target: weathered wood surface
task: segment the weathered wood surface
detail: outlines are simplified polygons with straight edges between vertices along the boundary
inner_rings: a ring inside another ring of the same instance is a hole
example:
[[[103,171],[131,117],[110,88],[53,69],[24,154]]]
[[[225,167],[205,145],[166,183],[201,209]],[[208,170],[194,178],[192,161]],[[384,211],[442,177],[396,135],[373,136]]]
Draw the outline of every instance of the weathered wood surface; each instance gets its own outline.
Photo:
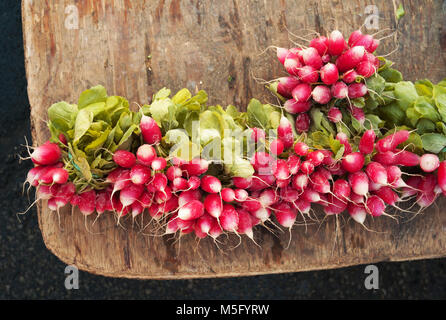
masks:
[[[113,94],[126,96],[132,102],[144,103],[159,88],[167,86],[174,90],[184,87],[206,89],[211,103],[234,104],[244,109],[248,100],[254,96],[267,101],[272,98],[253,77],[271,79],[284,74],[272,51],[260,54],[269,45],[288,46],[293,38],[288,32],[305,36],[314,30],[324,34],[335,26],[346,33],[365,23],[365,5],[376,4],[379,11],[379,30],[395,27],[393,1],[259,1],[237,0],[230,1],[178,0],[142,1],[118,0],[56,0],[41,1],[23,0],[22,6],[25,56],[34,143],[42,143],[49,135],[44,123],[47,108],[56,101],[63,100],[74,102],[81,91],[92,85],[102,84]],[[353,222],[340,220],[338,241],[335,246],[335,221],[333,216],[320,226],[298,227],[293,229],[291,245],[287,248],[289,234],[285,231],[278,239],[266,231],[259,231],[254,235],[261,249],[246,238],[235,250],[222,252],[210,241],[201,241],[198,247],[192,236],[186,236],[176,243],[165,238],[145,237],[132,228],[130,222],[125,223],[127,230],[117,227],[112,216],[103,216],[92,226],[93,216],[85,221],[81,213],[63,209],[60,228],[57,215],[49,211],[43,202],[39,207],[39,223],[46,246],[63,261],[93,273],[117,277],[144,278],[179,278],[235,276],[323,269],[389,260],[406,260],[446,256],[446,213],[442,209],[446,202],[442,199],[437,206],[407,223],[398,223],[385,217],[368,222],[370,228],[384,233],[369,232]],[[435,81],[445,76],[446,66],[446,22],[445,6],[442,1],[414,1],[403,1],[407,14],[401,21],[398,50],[390,56],[408,79],[428,77]],[[397,45],[388,37],[379,49],[380,54],[390,53]]]

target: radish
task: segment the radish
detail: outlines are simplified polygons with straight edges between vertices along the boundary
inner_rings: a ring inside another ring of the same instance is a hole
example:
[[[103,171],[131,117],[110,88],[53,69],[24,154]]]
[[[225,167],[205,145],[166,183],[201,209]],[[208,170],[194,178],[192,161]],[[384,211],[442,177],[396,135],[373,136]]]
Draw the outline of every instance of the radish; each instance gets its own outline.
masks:
[[[379,197],[375,195],[371,195],[373,196],[368,197],[365,207],[369,213],[373,216],[380,216],[385,213],[384,212],[386,206],[383,200]]]
[[[282,77],[278,79],[277,88],[277,92],[282,96],[286,98],[292,98],[292,91],[300,82],[297,78],[293,77]]]
[[[258,171],[262,168],[271,168],[273,161],[272,157],[267,153],[265,152],[256,152],[251,159],[251,163],[255,170]]]
[[[233,189],[229,188],[223,188],[221,191],[221,196],[223,200],[223,201],[227,202],[231,202],[235,200],[235,193]]]
[[[249,188],[252,184],[252,177],[242,178],[244,177],[233,177],[232,180],[233,185],[237,188],[244,189],[245,189]]]
[[[277,159],[277,160],[273,165],[273,173],[274,177],[278,180],[285,180],[289,179],[290,173],[288,167],[288,165],[286,161],[282,159]]]
[[[286,187],[287,188],[282,188],[280,191],[280,197],[283,201],[291,203],[295,202],[299,197],[299,192],[296,190],[292,188]]]
[[[327,53],[328,47],[328,41],[327,37],[323,36],[319,36],[321,37],[314,38],[311,40],[309,46],[315,48],[320,56],[322,57],[323,56]]]
[[[347,210],[348,212],[352,218],[354,220],[360,224],[363,224],[365,220],[367,215],[367,211],[364,206],[365,205],[360,204],[360,205],[352,203],[349,203],[347,207]]]
[[[343,99],[347,97],[348,95],[348,87],[344,82],[340,81],[337,82],[331,86],[331,93],[333,97],[339,99]]]
[[[223,232],[223,231],[219,223],[215,220],[209,232],[209,236],[211,236],[214,240],[220,236]]]
[[[166,178],[167,176],[168,180],[173,181],[177,178],[182,177],[182,170],[177,166],[170,166],[166,171]]]
[[[317,203],[322,200],[321,199],[320,194],[312,189],[313,188],[306,188],[302,194],[300,198],[311,203]]]
[[[63,184],[67,182],[69,177],[68,171],[62,168],[52,168],[46,167],[49,169],[41,172],[40,182],[48,184],[55,183],[59,184]]]
[[[305,113],[300,113],[296,118],[295,127],[296,129],[299,133],[306,132],[309,130],[310,124],[310,117]]]
[[[402,174],[401,170],[398,166],[392,165],[386,167],[387,179],[388,183],[391,185],[401,178]]]
[[[204,206],[202,202],[198,200],[193,200],[189,202],[180,207],[178,211],[178,218],[182,219],[183,220],[193,220],[198,218],[204,214]]]
[[[237,229],[236,231],[240,234],[245,234],[251,239],[253,239],[253,229],[252,231],[253,224],[252,217],[251,219],[251,214],[246,211],[242,209],[236,209],[239,220],[237,225]]]
[[[248,199],[242,203],[242,208],[250,212],[254,212],[262,208],[262,204],[259,199],[255,198],[252,198]]]
[[[441,161],[443,162],[440,162],[437,173],[437,181],[438,185],[445,194],[446,190],[446,161]]]
[[[312,97],[314,101],[320,104],[327,104],[331,99],[331,95],[330,88],[324,85],[318,85],[313,89],[312,93]]]
[[[313,163],[310,161],[308,160],[301,163],[300,169],[304,174],[309,175],[314,172],[315,167]]]
[[[96,194],[95,190],[89,190],[79,194],[79,201],[78,206],[81,213],[85,215],[89,215],[93,213],[95,211],[96,205]]]
[[[325,213],[330,215],[331,214],[340,214],[347,209],[347,202],[345,202],[335,197],[333,194],[329,194],[327,198],[327,200],[329,204],[329,206],[324,209]]]
[[[144,190],[144,186],[142,185],[131,184],[126,187],[120,191],[119,199],[123,206],[126,207],[130,206],[132,203],[139,199]]]
[[[344,72],[351,69],[355,68],[360,62],[363,58],[365,53],[365,48],[362,46],[356,46],[354,47],[349,49],[343,53],[337,58],[336,62],[336,66],[340,72]]]
[[[297,101],[293,98],[291,98],[286,101],[283,106],[285,110],[286,111],[292,114],[307,112],[311,107],[311,105],[310,101],[300,102]]]
[[[139,185],[145,184],[150,180],[151,176],[151,171],[148,167],[141,164],[136,164],[131,168],[130,173],[130,177],[131,181],[135,184],[141,184]]]
[[[349,184],[346,180],[342,179],[338,179],[334,182],[333,187],[333,191],[332,191],[335,196],[341,199],[349,199],[351,193],[351,189]]]
[[[354,152],[346,155],[342,160],[342,167],[347,171],[351,173],[353,173],[359,171],[363,167],[364,163],[365,160],[363,155],[359,152]]]
[[[342,79],[344,82],[349,84],[354,82],[359,75],[356,71],[356,70],[353,69],[343,74]]]
[[[350,174],[348,178],[352,191],[358,195],[362,196],[366,196],[368,194],[369,188],[369,180],[367,174],[362,171],[358,171]]]
[[[366,34],[359,37],[354,42],[352,46],[352,47],[357,46],[363,46],[368,52],[369,50],[369,49],[372,45],[373,41],[373,37],[370,35]]]
[[[351,111],[353,118],[354,118],[362,125],[363,125],[366,119],[365,117],[365,113],[364,113],[363,109],[355,107],[356,106],[351,106]]]
[[[39,185],[39,181],[42,171],[45,167],[43,166],[37,166],[35,167],[34,167],[28,171],[26,180],[24,184],[28,183],[32,186],[36,187]]]
[[[288,204],[281,202],[283,203],[280,203],[274,207],[274,214],[279,224],[286,228],[290,228],[291,229],[295,222],[297,217],[297,212],[291,208]]]
[[[387,185],[388,182],[387,177],[388,177],[386,169],[384,166],[377,162],[376,162],[371,161],[367,166],[365,171],[370,180],[374,183],[382,185]]]
[[[153,185],[155,190],[158,191],[162,191],[167,187],[168,181],[168,180],[165,174],[161,173],[156,173],[153,177],[150,183],[152,185]]]
[[[144,210],[143,206],[137,201],[135,201],[131,206],[131,213],[133,218],[134,218],[142,213]]]
[[[144,208],[146,208],[150,207],[153,202],[153,194],[145,190],[144,190],[139,199],[138,200]]]
[[[423,154],[420,159],[420,166],[423,171],[429,173],[434,171],[440,166],[440,162],[438,156],[434,154]]]
[[[283,65],[288,73],[293,76],[298,76],[298,71],[302,66],[299,60],[300,59],[289,57],[287,58],[286,58]]]
[[[354,99],[362,97],[367,94],[368,90],[366,85],[363,83],[353,83],[348,86],[348,97],[352,99]]]
[[[303,142],[297,142],[294,146],[294,150],[296,154],[302,156],[306,156],[308,154],[309,150],[309,149],[308,145]]]
[[[343,132],[339,132],[336,136],[336,139],[341,142],[340,143],[344,145],[344,154],[348,154],[352,152],[352,148],[348,140],[348,136]]]
[[[328,54],[326,54],[321,57],[323,63],[325,64],[331,61],[331,56]]]
[[[395,164],[405,166],[418,166],[420,163],[420,158],[417,154],[404,150],[400,150],[396,149],[395,158]]]
[[[342,34],[339,30],[335,30],[333,31],[332,31],[328,39],[328,53],[333,56],[339,56],[343,52],[345,45],[345,41]]]
[[[280,139],[283,144],[284,148],[287,149],[293,146],[294,140],[293,132],[291,123],[290,122],[285,116],[282,116],[280,120],[279,125],[277,129],[278,138]],[[278,154],[282,153],[280,152],[281,153],[276,153]]]
[[[326,176],[319,172],[315,172],[310,177],[312,189],[319,193],[325,194],[330,192],[330,183]]]
[[[237,212],[233,206],[229,204],[225,204],[223,207],[223,210],[220,216],[220,221],[219,219],[222,228],[227,231],[231,231],[236,232],[239,222],[239,217]]]
[[[324,84],[329,85],[335,84],[338,80],[339,79],[339,75],[337,67],[333,64],[331,63],[327,63],[322,67],[320,71],[321,73],[321,79]]]
[[[314,83],[318,81],[319,77],[318,71],[314,67],[307,65],[298,69],[297,74],[299,78],[301,81],[309,84]]]
[[[396,192],[393,191],[392,188],[391,188],[387,186],[384,186],[374,192],[378,197],[382,199],[385,203],[394,207],[396,202],[400,201],[400,200]]]
[[[221,214],[223,209],[223,205],[222,200],[218,194],[208,194],[204,200],[204,207],[206,211],[207,212],[213,217],[218,219]]]
[[[155,201],[160,204],[165,202],[169,200],[172,196],[172,192],[170,187],[168,186],[167,186],[161,191],[157,191],[155,194]]]
[[[157,144],[161,141],[162,137],[161,129],[160,128],[154,119],[148,116],[143,115],[140,122],[140,128],[143,139],[146,143],[151,144]]]
[[[390,151],[385,151],[387,152],[379,152],[374,155],[372,159],[377,162],[381,163],[383,165],[388,166],[396,164],[396,156],[394,152]]]
[[[219,179],[213,176],[207,175],[206,175],[201,178],[201,188],[205,191],[209,193],[218,193],[221,191],[222,187],[221,183]]]
[[[295,208],[301,213],[304,214],[308,214],[310,211],[311,207],[311,203],[303,199],[298,199],[294,204]]]
[[[383,138],[377,141],[376,145],[376,149],[380,152],[393,151],[397,148],[398,145],[404,142],[408,139],[410,134],[409,131],[405,130],[400,130]]]
[[[289,50],[285,48],[277,47],[276,49],[276,53],[277,57],[281,64],[284,64],[285,60],[289,54]]]
[[[421,192],[422,193],[418,193],[416,203],[420,206],[420,210],[421,210],[428,207],[434,203],[438,195],[434,192],[433,191],[429,193]]]
[[[181,169],[185,170],[185,173],[189,176],[197,176],[202,174],[206,172],[208,169],[209,164],[207,160],[200,158],[195,158],[193,159],[187,163],[181,166]]]
[[[201,179],[197,176],[192,176],[187,180],[188,186],[189,189],[194,190],[198,189],[201,185]]]
[[[267,207],[271,206],[278,201],[278,197],[274,189],[270,188],[262,191],[262,192],[258,198],[258,200],[263,207]]]
[[[255,128],[251,128],[252,132],[251,133],[251,139],[256,142],[259,142],[265,140],[266,135],[264,130],[263,129],[254,127]]]
[[[121,167],[126,168],[131,168],[136,162],[136,158],[134,154],[128,151],[124,150],[118,150],[114,153],[113,157],[113,161],[118,165]]]
[[[152,170],[157,171],[159,171],[164,170],[167,165],[167,162],[165,158],[161,157],[155,157],[151,163],[151,166]]]
[[[322,61],[321,57],[316,49],[312,47],[308,47],[308,48],[302,50],[302,57],[305,64],[305,65],[310,66],[318,70],[322,67]]]
[[[289,155],[288,159],[287,160],[288,169],[291,175],[297,174],[300,168],[300,157],[299,157],[295,155]]]
[[[348,41],[348,45],[351,47],[353,47],[358,40],[363,36],[362,32],[360,30],[356,30],[351,33],[349,38]]]
[[[319,150],[316,150],[311,152],[306,156],[306,160],[309,161],[316,167],[322,164],[325,158],[325,156],[323,152]]]
[[[367,61],[361,61],[357,66],[356,68],[355,68],[358,74],[363,76],[366,78],[368,78],[372,76],[377,70],[377,69],[371,62]]]
[[[169,200],[159,205],[159,209],[161,212],[162,213],[167,213],[175,211],[179,206],[178,205],[178,197],[177,197],[174,195],[172,195]]]
[[[262,207],[257,210],[251,213],[255,218],[259,219],[263,223],[269,220],[271,213],[271,211],[265,208]]]
[[[296,190],[303,191],[307,186],[309,182],[309,179],[307,175],[303,173],[299,173],[292,177],[292,185]]]
[[[143,165],[150,166],[151,162],[157,157],[156,151],[153,147],[153,146],[147,144],[143,144],[137,149],[136,156],[138,162]]]
[[[373,129],[371,129],[364,132],[364,133],[360,140],[359,145],[359,151],[365,155],[372,153],[374,149],[374,144],[376,137],[376,135]]]
[[[34,149],[34,150],[31,154],[31,159],[35,164],[40,165],[51,165],[56,164],[59,160],[61,156],[61,151],[58,145],[54,143],[50,143],[49,140],[42,145]]]
[[[213,225],[213,224],[217,222],[217,220],[208,214],[204,213],[206,214],[204,214],[196,220],[195,226],[203,233],[207,235],[210,231]]]
[[[292,91],[292,97],[298,102],[304,102],[308,101],[311,95],[312,90],[310,85],[306,83],[301,83],[297,85],[296,86]]]
[[[282,141],[283,140],[278,139],[274,139],[270,144],[269,150],[271,154],[278,155],[280,155],[284,150],[284,145]]]
[[[238,202],[243,202],[247,200],[249,196],[248,192],[246,190],[242,189],[238,189],[234,190],[234,196],[235,196],[234,200]]]
[[[340,110],[336,107],[331,107],[328,112],[327,115],[328,120],[329,120],[334,123],[337,123],[342,121],[342,114]]]

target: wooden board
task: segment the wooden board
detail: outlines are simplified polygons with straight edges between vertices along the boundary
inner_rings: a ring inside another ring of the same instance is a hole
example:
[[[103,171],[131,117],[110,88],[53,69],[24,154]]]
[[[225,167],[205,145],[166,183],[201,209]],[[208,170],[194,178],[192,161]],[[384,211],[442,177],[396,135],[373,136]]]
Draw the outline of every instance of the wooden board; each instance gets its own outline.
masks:
[[[268,46],[290,46],[292,39],[302,42],[287,32],[309,37],[311,31],[325,33],[335,27],[346,33],[363,24],[366,18],[366,5],[377,5],[380,30],[395,28],[394,9],[397,4],[390,1],[271,1],[234,0],[230,1],[178,0],[142,1],[118,0],[54,0],[42,1],[22,0],[24,44],[33,137],[35,144],[40,144],[49,136],[45,124],[46,110],[52,103],[62,100],[74,102],[81,91],[92,85],[103,84],[111,94],[123,95],[133,102],[144,103],[158,89],[164,86],[177,90],[183,87],[205,89],[209,94],[211,103],[234,104],[244,109],[251,96],[272,102],[267,90],[253,78],[270,79],[283,75],[283,71],[272,51],[261,52]],[[112,216],[103,216],[92,227],[93,217],[84,218],[80,213],[63,210],[59,227],[57,215],[49,211],[45,202],[39,206],[39,223],[46,246],[64,262],[93,273],[115,277],[168,279],[181,278],[237,276],[333,268],[366,263],[439,257],[446,255],[446,213],[441,209],[446,202],[443,198],[436,206],[406,224],[384,217],[369,222],[369,227],[382,233],[369,232],[350,220],[340,219],[337,241],[335,246],[335,218],[330,216],[321,226],[295,227],[288,249],[288,231],[277,237],[265,230],[254,233],[260,248],[245,238],[237,249],[220,251],[211,241],[205,240],[197,244],[192,236],[185,236],[179,241],[142,236],[128,221],[125,229],[116,226]],[[428,77],[436,82],[446,75],[446,30],[444,24],[446,13],[441,1],[414,1],[402,1],[407,13],[401,22],[398,48],[390,37],[383,41],[378,53],[385,54],[397,49],[390,57],[409,80]]]

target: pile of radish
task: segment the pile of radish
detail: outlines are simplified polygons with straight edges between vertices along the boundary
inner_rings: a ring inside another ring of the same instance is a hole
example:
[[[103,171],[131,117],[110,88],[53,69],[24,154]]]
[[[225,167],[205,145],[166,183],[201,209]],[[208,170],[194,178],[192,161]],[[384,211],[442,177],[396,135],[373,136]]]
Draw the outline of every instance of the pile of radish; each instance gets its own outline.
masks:
[[[347,212],[353,220],[363,225],[368,217],[391,216],[394,208],[401,210],[399,203],[412,199],[418,205],[415,214],[432,204],[441,193],[446,194],[446,161],[440,161],[439,155],[432,153],[419,154],[409,151],[411,131],[399,128],[364,127],[365,119],[364,111],[353,100],[366,97],[370,92],[366,82],[377,74],[381,61],[374,53],[380,41],[358,30],[353,32],[346,41],[339,31],[335,30],[328,37],[318,36],[305,47],[287,49],[277,48],[277,56],[290,76],[278,79],[273,88],[283,102],[281,109],[282,115],[273,136],[260,127],[250,128],[249,143],[267,146],[265,150],[257,150],[248,158],[255,174],[243,177],[216,174],[211,170],[212,160],[196,157],[187,160],[167,155],[158,148],[166,134],[163,126],[148,114],[138,118],[140,139],[137,148],[124,148],[112,151],[113,170],[109,171],[98,187],[80,187],[70,180],[71,173],[65,169],[68,144],[64,135],[59,135],[58,142],[48,142],[34,149],[29,155],[36,166],[29,171],[26,182],[35,187],[37,200],[47,200],[49,210],[57,211],[67,205],[77,206],[83,215],[113,213],[119,220],[130,215],[134,220],[147,212],[157,223],[157,234],[194,234],[199,238],[210,237],[214,239],[225,233],[243,234],[254,240],[253,229],[257,226],[267,227],[279,225],[290,230],[301,217],[303,221],[316,218],[319,211],[327,215],[337,215]],[[336,150],[319,146],[311,139],[312,121],[309,112],[316,106],[322,106],[326,117],[333,125],[344,121],[341,109],[345,107],[360,124],[360,134],[350,136],[339,130],[330,138],[336,142]]]

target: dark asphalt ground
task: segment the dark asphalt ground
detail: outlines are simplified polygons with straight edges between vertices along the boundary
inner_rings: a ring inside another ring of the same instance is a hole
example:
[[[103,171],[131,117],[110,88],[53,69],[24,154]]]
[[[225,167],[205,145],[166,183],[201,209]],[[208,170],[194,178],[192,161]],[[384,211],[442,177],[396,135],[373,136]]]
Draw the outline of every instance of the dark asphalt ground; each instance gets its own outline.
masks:
[[[65,265],[46,249],[37,224],[36,211],[32,210],[19,222],[15,214],[28,206],[27,198],[21,196],[21,184],[31,163],[19,163],[15,155],[20,151],[18,146],[24,143],[24,136],[30,138],[29,123],[29,103],[27,97],[24,64],[20,10],[20,0],[0,1],[0,32],[1,36],[0,63],[0,93],[2,97],[0,104],[0,210],[1,214],[0,231],[0,299],[346,299],[373,299],[377,298],[408,299],[446,299],[446,259],[442,259],[397,263],[377,263],[380,273],[380,289],[369,291],[364,288],[364,266],[359,266],[334,270],[238,278],[193,280],[148,281],[113,279],[80,272],[80,290],[66,290],[64,286],[65,277],[64,272]]]

